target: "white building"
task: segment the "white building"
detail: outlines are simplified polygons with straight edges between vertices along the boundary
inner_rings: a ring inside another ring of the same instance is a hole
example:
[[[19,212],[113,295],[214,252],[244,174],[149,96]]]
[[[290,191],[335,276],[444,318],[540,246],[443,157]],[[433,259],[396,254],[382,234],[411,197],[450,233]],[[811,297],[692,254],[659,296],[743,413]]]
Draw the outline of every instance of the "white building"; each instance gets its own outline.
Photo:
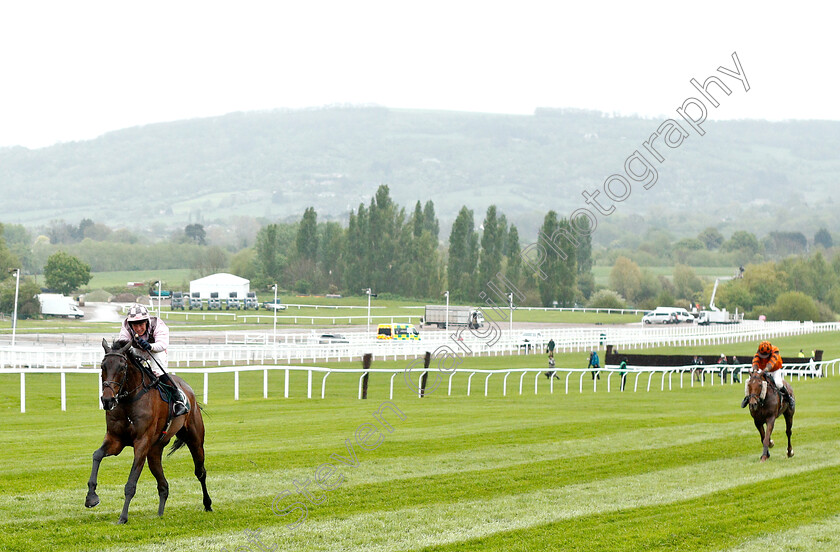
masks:
[[[244,299],[250,289],[250,280],[227,273],[217,273],[190,282],[190,296],[197,292],[202,299],[206,300],[210,298],[212,292],[218,292],[218,299],[225,299],[229,297],[231,292],[236,292],[237,296],[240,300]]]

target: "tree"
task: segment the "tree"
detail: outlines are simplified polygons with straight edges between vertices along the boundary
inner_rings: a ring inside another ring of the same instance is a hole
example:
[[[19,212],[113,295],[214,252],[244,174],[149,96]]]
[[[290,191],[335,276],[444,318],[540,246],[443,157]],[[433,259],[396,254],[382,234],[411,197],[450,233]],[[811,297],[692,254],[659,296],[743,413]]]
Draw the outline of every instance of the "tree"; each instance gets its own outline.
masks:
[[[77,258],[63,251],[58,251],[48,258],[44,269],[45,281],[47,287],[59,293],[65,294],[69,294],[88,283],[91,279],[90,266],[84,263]]]
[[[773,320],[814,321],[819,321],[819,312],[812,298],[801,292],[793,291],[780,294],[771,308],[768,313],[768,318]]]
[[[596,308],[619,309],[626,309],[626,300],[613,290],[603,289],[594,294],[588,304],[589,307]]]
[[[506,278],[515,285],[518,285],[521,277],[521,250],[519,241],[518,230],[516,226],[511,223],[505,243],[505,254],[507,258]]]
[[[453,297],[463,300],[475,301],[477,294],[476,276],[478,260],[478,235],[474,228],[473,211],[463,206],[459,212],[453,224],[449,241],[448,286]]]
[[[24,319],[36,317],[40,314],[40,303],[37,296],[42,291],[33,278],[29,277],[22,277],[18,291],[18,309],[17,314],[19,319]],[[14,309],[14,304],[16,283],[15,278],[7,278],[0,286],[0,312],[12,316]]]
[[[481,286],[493,280],[497,274],[501,269],[503,252],[501,248],[503,238],[498,222],[496,209],[496,205],[491,205],[488,209],[483,224],[483,231],[481,237],[481,248],[479,266],[479,280]]]
[[[641,290],[641,271],[638,265],[627,257],[619,256],[616,260],[610,272],[609,279],[609,287],[627,299],[631,303],[635,302]]]
[[[707,250],[711,250],[718,249],[724,241],[724,238],[720,232],[714,227],[706,227],[698,236],[698,240],[702,242]]]
[[[342,251],[344,247],[345,231],[338,222],[329,222],[320,226],[319,249],[318,247],[319,260],[319,264],[323,273],[327,280],[327,284],[338,287],[342,280],[341,259]]]
[[[370,282],[362,287],[370,287],[379,292],[395,292],[399,290],[398,273],[399,242],[403,225],[405,220],[405,211],[397,206],[390,196],[388,185],[381,185],[371,200],[369,210],[369,225],[367,261],[370,267]]]
[[[315,262],[317,257],[318,249],[317,214],[313,207],[308,207],[305,211],[301,220],[297,233],[295,243],[296,251],[299,258],[308,260]]]
[[[673,279],[677,297],[683,299],[693,302],[697,299],[696,295],[703,290],[703,286],[702,282],[697,276],[693,269],[687,265],[677,264],[674,269]]]
[[[544,306],[552,306],[555,300],[561,305],[565,306],[574,304],[577,292],[576,277],[577,273],[575,248],[567,248],[566,253],[567,257],[563,259],[554,244],[555,237],[564,231],[571,232],[571,225],[567,219],[557,220],[557,213],[552,210],[547,213],[541,228],[539,242],[544,247],[545,255],[539,269],[545,274],[538,279],[538,286],[541,300]],[[552,244],[547,243],[545,239],[552,239]]]
[[[195,243],[199,245],[206,245],[206,233],[203,225],[197,223],[187,225],[184,229],[184,233],[187,238]]]
[[[423,213],[423,222],[425,230],[429,231],[435,242],[437,243],[439,239],[439,222],[435,214],[434,204],[432,200],[428,200],[424,206]]]
[[[275,224],[270,224],[260,229],[257,235],[255,247],[257,263],[259,267],[259,272],[261,280],[260,285],[268,285],[280,281],[282,268],[285,264],[285,256],[281,253],[280,238],[281,231],[279,225]]]
[[[740,230],[734,232],[730,238],[722,244],[721,249],[722,251],[727,252],[739,250],[749,250],[757,252],[761,251],[761,245],[755,235],[746,231]]]
[[[418,239],[421,236],[424,229],[424,215],[423,211],[422,206],[419,200],[416,203],[414,211],[412,218],[413,230],[413,236]]]
[[[217,246],[213,246],[205,250],[202,250],[202,254],[193,264],[192,268],[198,273],[199,277],[202,277],[224,271],[228,265],[228,252]]]
[[[819,245],[827,249],[833,247],[833,240],[831,235],[826,228],[821,228],[814,234],[814,244]]]

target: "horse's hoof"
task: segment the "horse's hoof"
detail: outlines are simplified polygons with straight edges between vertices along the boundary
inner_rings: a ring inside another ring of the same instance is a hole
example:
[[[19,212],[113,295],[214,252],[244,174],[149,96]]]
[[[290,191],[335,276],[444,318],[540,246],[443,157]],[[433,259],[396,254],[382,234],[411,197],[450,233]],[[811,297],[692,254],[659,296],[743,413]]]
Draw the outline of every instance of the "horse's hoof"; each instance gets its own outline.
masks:
[[[789,458],[794,456],[794,452],[793,451],[789,451],[787,454],[787,455]]]
[[[775,441],[771,440],[770,439],[769,448],[773,448],[774,446],[774,442]]]
[[[85,503],[85,507],[88,508],[92,508],[96,506],[100,503],[100,499],[97,495],[94,495],[86,497]]]
[[[760,462],[764,462],[770,457],[768,456],[761,456],[760,458]]]
[[[126,524],[127,522],[127,518],[122,518],[122,517],[118,520],[117,524]]]

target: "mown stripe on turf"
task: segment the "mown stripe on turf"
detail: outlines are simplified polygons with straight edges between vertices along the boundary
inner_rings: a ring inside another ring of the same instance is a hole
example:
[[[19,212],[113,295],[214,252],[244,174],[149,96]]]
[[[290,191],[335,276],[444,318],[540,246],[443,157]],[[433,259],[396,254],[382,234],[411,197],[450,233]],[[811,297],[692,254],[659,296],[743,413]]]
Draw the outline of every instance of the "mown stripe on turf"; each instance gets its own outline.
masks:
[[[236,531],[204,537],[203,541],[217,547],[244,544],[241,531],[262,528],[267,542],[280,544],[281,549],[311,551],[348,549],[372,552],[415,549],[427,546],[453,545],[453,550],[482,550],[482,545],[464,547],[459,543],[501,535],[522,532],[517,538],[530,541],[529,550],[576,548],[540,547],[540,534],[559,521],[565,529],[553,537],[580,527],[590,527],[593,536],[606,531],[612,519],[622,519],[626,510],[644,513],[627,516],[627,526],[660,523],[667,526],[669,517],[685,515],[691,523],[727,525],[728,519],[713,514],[723,503],[736,501],[743,497],[759,496],[758,506],[752,497],[744,507],[748,520],[758,520],[765,529],[768,517],[775,519],[784,489],[795,489],[805,501],[821,504],[820,517],[836,506],[838,489],[832,484],[840,474],[840,442],[801,446],[802,459],[781,459],[761,465],[736,458],[699,463],[626,477],[618,477],[591,483],[587,482],[524,493],[392,509],[385,503],[377,509],[349,515],[338,512],[326,519],[308,519],[294,531],[277,525],[277,518],[268,513],[251,520],[243,519]],[[167,546],[183,550],[199,550],[189,537],[170,541]],[[692,505],[715,504],[699,516],[687,510],[686,502]],[[136,546],[135,550],[148,552],[164,549],[152,544]],[[516,544],[515,539],[490,548],[502,550]],[[677,527],[687,520],[682,519],[667,532],[677,532]],[[658,520],[660,509],[669,514]],[[706,534],[689,533],[702,540]],[[576,549],[611,550],[598,547]],[[692,549],[672,547],[665,550]],[[806,521],[817,517],[813,512]],[[435,492],[431,485],[425,492]],[[832,487],[823,493],[821,487]],[[768,488],[773,491],[755,491]]]
[[[559,486],[582,480],[593,480],[739,455],[743,450],[744,437],[754,432],[746,431],[741,423],[727,428],[697,424],[678,429],[676,433],[663,430],[643,430],[625,433],[618,438],[599,437],[560,443],[546,443],[539,447],[505,447],[498,451],[491,448],[436,456],[419,463],[415,457],[362,460],[359,456],[359,467],[345,470],[346,480],[341,489],[329,494],[333,503],[346,503],[347,513],[366,508],[369,503],[390,492],[397,492],[404,500],[412,503],[429,500],[456,500],[466,493],[488,497],[507,492],[522,492],[545,486]],[[34,493],[19,493],[0,497],[0,518],[10,521],[57,519],[74,515],[72,507],[83,497],[87,474],[76,473],[74,489],[59,489]],[[211,473],[208,482],[214,497],[229,500],[241,500],[236,493],[245,486],[251,489],[248,496],[269,503],[272,496],[285,488],[294,489],[293,481],[311,480],[316,465],[309,469]],[[127,473],[127,459],[122,459],[120,468],[103,463],[98,491],[104,503],[119,500]],[[199,487],[192,476],[189,458],[179,459],[177,468],[167,467],[173,498],[185,491],[191,493]],[[835,437],[832,426],[821,432],[814,425],[806,432],[810,443]],[[146,469],[137,494],[157,496],[152,478]],[[43,505],[27,516],[19,510],[23,502]],[[416,490],[431,484],[439,491],[433,495],[425,495]],[[313,509],[313,515],[320,515],[322,508]],[[713,440],[710,435],[728,435]],[[2,514],[13,512],[14,516],[6,517]]]
[[[812,480],[795,475],[779,478],[769,478],[702,496],[663,505],[649,505],[513,530],[477,538],[421,548],[423,552],[475,551],[502,550],[509,552],[540,550],[591,550],[616,552],[713,550],[725,546],[739,546],[752,538],[764,543],[772,541],[767,532],[795,530],[799,525],[812,525],[827,515],[837,514],[840,509],[840,488],[831,484],[840,474],[840,466],[807,474]],[[787,550],[776,544],[762,550]],[[404,550],[418,550],[415,545]],[[792,550],[812,550],[807,548],[793,548]]]
[[[775,525],[771,520],[768,525],[767,530],[772,532],[752,538],[734,547],[719,550],[716,552],[766,552],[770,550],[785,552],[796,552],[800,551],[815,552],[837,552],[840,548],[840,515],[834,515],[822,520],[781,531],[774,531]]]

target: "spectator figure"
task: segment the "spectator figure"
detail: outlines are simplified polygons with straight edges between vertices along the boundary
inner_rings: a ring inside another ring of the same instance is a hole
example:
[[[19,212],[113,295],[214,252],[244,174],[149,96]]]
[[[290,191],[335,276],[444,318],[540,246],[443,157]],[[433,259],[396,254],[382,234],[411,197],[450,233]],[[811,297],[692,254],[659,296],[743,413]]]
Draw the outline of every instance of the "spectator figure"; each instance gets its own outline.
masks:
[[[553,356],[553,354],[555,347],[555,343],[553,339],[553,338],[548,342],[547,347],[549,355]]]
[[[698,374],[701,378],[701,381],[704,382],[705,380],[705,371],[704,367],[705,363],[703,356],[697,356],[697,360],[696,363],[698,366]]]
[[[740,383],[741,381],[740,376],[741,368],[736,366],[740,363],[739,362],[737,356],[733,355],[731,359],[731,363],[734,367],[732,373],[732,379],[733,383]]]
[[[800,349],[799,354],[798,352],[798,357],[801,358],[805,359],[805,354],[803,350],[804,349]]]
[[[620,385],[620,390],[623,392],[625,389],[626,380],[627,366],[627,358],[623,357],[621,362],[619,366],[619,372],[621,384]]]
[[[695,381],[701,381],[702,368],[699,367],[700,362],[697,355],[694,355],[692,362],[692,372]]]
[[[600,366],[600,362],[598,354],[596,350],[593,350],[590,355],[589,359],[589,363],[587,368],[592,368],[592,379],[600,379],[600,375],[599,370]]]
[[[719,359],[717,363],[719,367],[719,373],[723,383],[727,383],[727,368],[728,362],[727,358],[725,354],[721,354]]]
[[[556,379],[561,379],[556,374],[555,365],[556,367],[554,356],[552,351],[548,355],[548,363],[549,371],[545,372],[545,376],[549,379],[553,377]]]

